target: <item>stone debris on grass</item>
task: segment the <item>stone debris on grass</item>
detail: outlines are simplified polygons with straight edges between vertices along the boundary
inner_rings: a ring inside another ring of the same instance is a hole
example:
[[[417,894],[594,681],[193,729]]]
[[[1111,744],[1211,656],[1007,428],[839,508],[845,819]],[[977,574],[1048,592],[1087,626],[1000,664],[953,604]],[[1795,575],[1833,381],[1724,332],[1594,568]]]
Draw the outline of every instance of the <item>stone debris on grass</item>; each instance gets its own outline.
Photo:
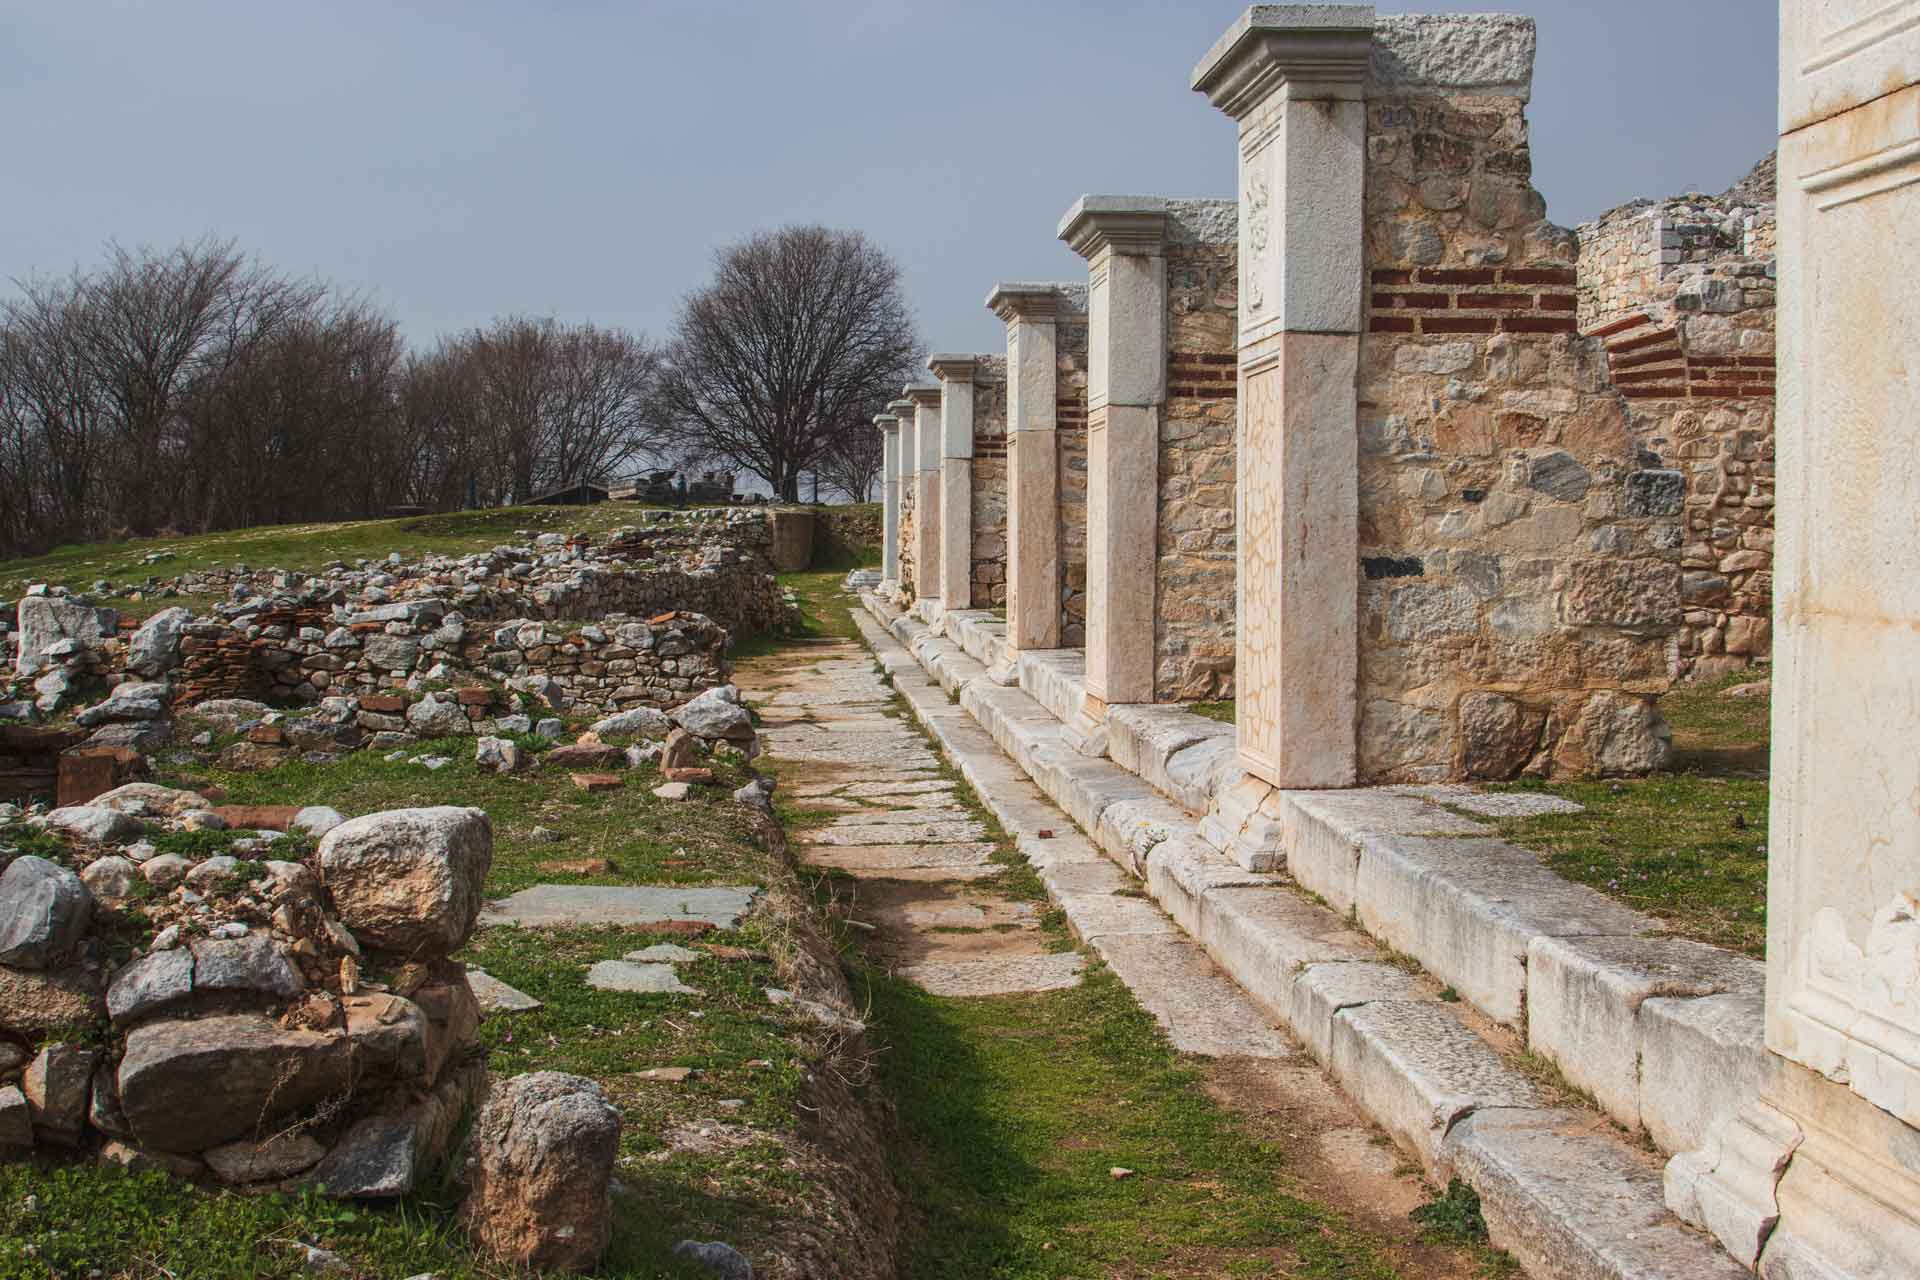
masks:
[[[532,1011],[543,1007],[543,1003],[494,977],[481,969],[469,966],[466,974],[469,985],[481,1009],[487,1013],[508,1013]]]
[[[598,990],[642,994],[675,994],[698,995],[703,993],[682,983],[671,964],[651,963],[634,963],[623,960],[606,960],[594,964],[587,972],[587,984]]]
[[[537,885],[488,906],[480,922],[530,927],[610,924],[637,927],[683,922],[727,930],[736,929],[762,890],[757,886],[700,885],[694,886],[623,886]]]
[[[753,1280],[754,1272],[749,1260],[733,1247],[723,1242],[699,1242],[688,1239],[677,1242],[672,1251],[674,1256],[686,1259],[710,1271],[720,1280]]]
[[[502,1263],[539,1269],[588,1271],[598,1264],[611,1240],[611,1184],[621,1131],[620,1115],[596,1081],[555,1072],[538,1072],[509,1079],[493,1088],[473,1130],[472,1189],[460,1213],[483,1252]]]
[[[687,800],[691,793],[691,784],[684,782],[669,782],[652,789],[652,793],[656,798],[666,801],[675,802]]]
[[[661,943],[628,953],[622,958],[633,963],[659,963],[674,964],[692,962],[703,958],[704,953],[669,943]]]
[[[816,1021],[831,1028],[852,1033],[865,1032],[865,1023],[822,1002],[797,996],[785,989],[769,987],[764,989],[765,996],[775,1006],[795,1009]]]

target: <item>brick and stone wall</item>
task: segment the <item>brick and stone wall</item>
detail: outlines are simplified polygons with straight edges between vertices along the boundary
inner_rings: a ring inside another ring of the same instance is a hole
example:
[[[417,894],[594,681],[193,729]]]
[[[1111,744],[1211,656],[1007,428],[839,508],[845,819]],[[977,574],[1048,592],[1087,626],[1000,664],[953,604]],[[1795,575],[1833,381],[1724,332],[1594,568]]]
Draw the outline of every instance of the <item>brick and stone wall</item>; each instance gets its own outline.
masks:
[[[1717,198],[1698,194],[1625,206],[1581,227],[1579,314],[1583,332],[1605,342],[1613,381],[1630,403],[1629,428],[1640,446],[1686,475],[1683,622],[1670,656],[1676,675],[1709,677],[1771,657],[1774,436],[1775,227],[1772,156],[1739,185]]]
[[[1577,239],[1545,220],[1543,199],[1532,189],[1524,104],[1518,97],[1412,96],[1369,99],[1366,239],[1371,297],[1360,366],[1360,777],[1369,781],[1638,772],[1663,762],[1667,740],[1654,703],[1669,683],[1668,645],[1683,621],[1680,596],[1685,476],[1641,455],[1601,343],[1578,335]]]
[[[1007,514],[1008,494],[1007,363],[1005,355],[981,355],[974,369],[972,496],[971,604],[973,608],[1005,610],[1007,594]]]
[[[1057,389],[1056,420],[1060,491],[1059,514],[1059,538],[1062,590],[1062,646],[1083,647],[1086,639],[1087,471],[1087,436],[1088,330],[1085,289],[1081,288],[1062,295],[1056,326]]]
[[[1238,273],[1237,206],[1233,200],[1170,201],[1166,248],[1168,322],[1167,397],[1159,434],[1155,625],[1155,694],[1158,701],[1190,701],[1233,696],[1236,609],[1235,494]]]
[[[916,597],[916,508],[917,480],[911,469],[899,483],[897,499],[899,506],[898,535],[899,587],[902,600],[910,604]],[[904,451],[909,432],[903,428],[902,437]]]

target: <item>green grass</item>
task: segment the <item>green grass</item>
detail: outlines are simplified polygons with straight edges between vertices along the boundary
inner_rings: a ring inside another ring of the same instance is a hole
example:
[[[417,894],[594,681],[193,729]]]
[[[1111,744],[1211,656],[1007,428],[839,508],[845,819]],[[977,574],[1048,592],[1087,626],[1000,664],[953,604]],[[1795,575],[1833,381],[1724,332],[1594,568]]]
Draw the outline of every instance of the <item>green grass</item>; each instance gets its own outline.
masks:
[[[1768,741],[1768,699],[1723,697],[1725,688],[1766,676],[1764,669],[1674,691],[1661,702],[1674,731],[1673,771],[1642,780],[1557,783],[1521,782],[1498,789],[1544,791],[1586,805],[1585,813],[1500,820],[1502,837],[1538,851],[1555,871],[1666,921],[1681,935],[1759,956],[1764,954],[1769,786],[1765,773]]]
[[[1236,723],[1236,701],[1232,699],[1213,701],[1193,703],[1189,709],[1196,714],[1223,723],[1232,724]]]

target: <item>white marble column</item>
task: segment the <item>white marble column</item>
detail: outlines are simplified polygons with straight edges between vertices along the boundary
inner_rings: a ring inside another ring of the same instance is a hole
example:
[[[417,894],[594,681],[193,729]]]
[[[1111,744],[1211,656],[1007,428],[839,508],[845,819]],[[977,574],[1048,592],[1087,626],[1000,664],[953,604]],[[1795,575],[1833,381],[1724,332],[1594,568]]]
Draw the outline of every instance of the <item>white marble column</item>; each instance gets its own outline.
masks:
[[[900,449],[899,420],[891,414],[882,414],[875,417],[875,424],[883,436],[882,485],[883,511],[883,555],[881,592],[888,595],[897,590],[899,575],[899,525],[900,521],[898,459]]]
[[[1058,373],[1056,325],[1060,294],[1057,285],[1002,283],[989,294],[986,305],[1007,325],[1008,371],[1007,639],[1010,650],[1052,649],[1060,646],[1062,578],[1059,531],[1060,479],[1056,411]]]
[[[1317,5],[1249,8],[1194,71],[1192,84],[1239,124],[1240,264],[1238,468],[1237,736],[1242,767],[1279,788],[1340,787],[1356,781],[1358,541],[1357,369],[1363,322],[1365,87],[1374,21],[1372,5]]]
[[[1784,0],[1781,11],[1774,642],[1765,1037],[1775,1063],[1758,1100],[1668,1167],[1668,1202],[1683,1216],[1713,1231],[1734,1255],[1774,1280],[1886,1280],[1920,1273],[1920,751],[1920,464],[1920,68],[1920,2]]]
[[[1088,752],[1104,751],[1103,723],[1108,705],[1152,702],[1159,425],[1165,398],[1167,311],[1164,200],[1157,197],[1087,195],[1074,205],[1060,222],[1059,237],[1089,262],[1086,703],[1080,723],[1068,727],[1077,747]]]
[[[922,617],[932,621],[942,607],[941,596],[941,388],[939,383],[914,383],[904,389],[913,407],[915,435],[915,564],[916,604]]]
[[[941,386],[941,501],[940,596],[945,610],[971,609],[973,419],[975,358],[971,355],[935,354],[927,363]]]

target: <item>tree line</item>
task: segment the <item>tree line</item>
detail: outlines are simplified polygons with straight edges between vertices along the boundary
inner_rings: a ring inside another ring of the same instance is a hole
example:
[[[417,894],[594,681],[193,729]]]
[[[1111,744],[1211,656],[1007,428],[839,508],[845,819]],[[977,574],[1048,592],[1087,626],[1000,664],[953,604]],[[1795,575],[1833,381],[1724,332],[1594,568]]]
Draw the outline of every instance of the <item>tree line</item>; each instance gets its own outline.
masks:
[[[757,476],[776,494],[798,499],[802,472],[851,500],[865,500],[878,473],[879,442],[870,420],[910,376],[921,352],[894,262],[856,232],[785,227],[718,251],[713,282],[682,300],[673,332],[664,343],[606,326],[513,314],[412,350],[393,319],[366,298],[273,270],[226,241],[208,239],[163,250],[110,248],[103,264],[61,278],[22,281],[0,305],[0,555],[28,554],[71,541],[370,517],[408,506],[442,510],[516,502],[580,483],[613,483],[641,465],[721,466]]]

